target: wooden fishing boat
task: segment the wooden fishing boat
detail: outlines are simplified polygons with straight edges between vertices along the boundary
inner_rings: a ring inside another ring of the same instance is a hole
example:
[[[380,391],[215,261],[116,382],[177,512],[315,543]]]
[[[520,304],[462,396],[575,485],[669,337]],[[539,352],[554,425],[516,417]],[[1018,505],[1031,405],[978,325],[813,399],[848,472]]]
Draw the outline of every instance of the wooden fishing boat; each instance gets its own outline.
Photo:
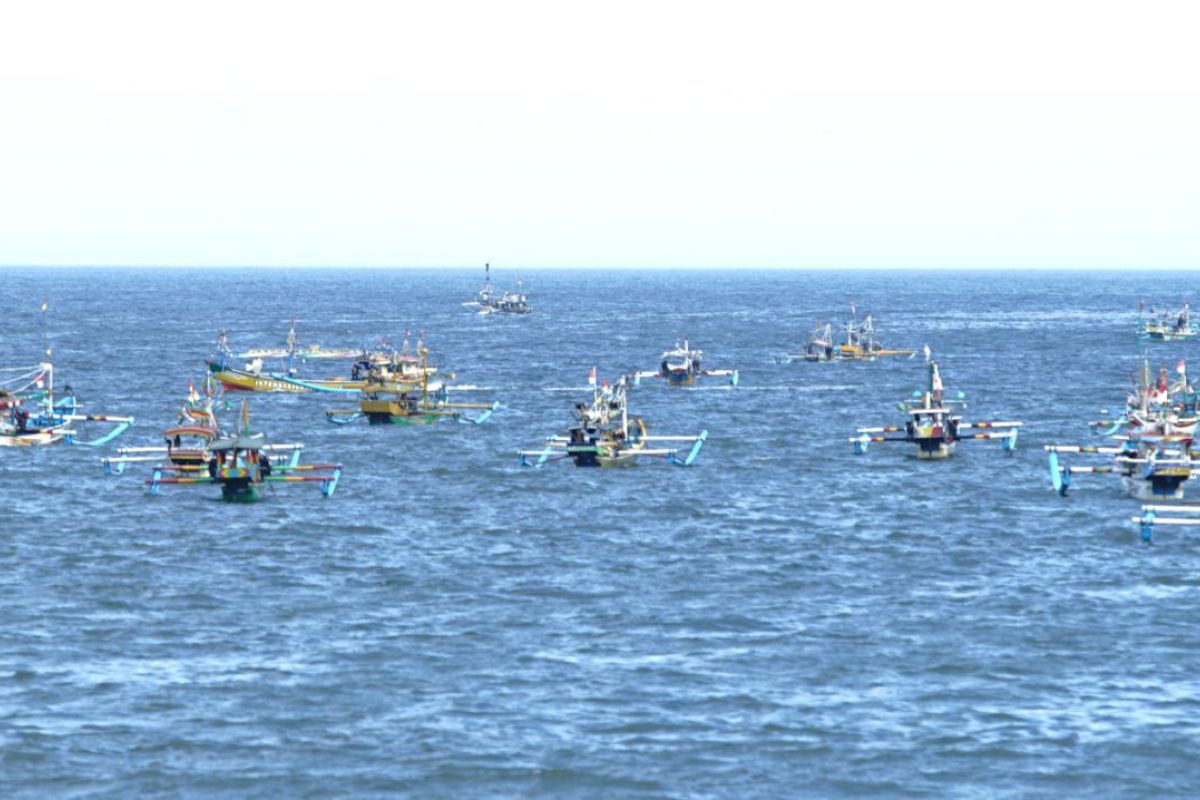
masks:
[[[37,365],[0,369],[0,447],[19,447],[48,445],[58,443],[83,446],[103,446],[124,433],[135,422],[133,417],[80,413],[82,405],[70,386],[65,386],[60,394],[56,395],[55,368],[47,353],[47,360]],[[92,423],[114,426],[105,433],[90,439],[84,438],[80,429]]]
[[[707,369],[702,367],[703,351],[690,348],[689,340],[685,339],[673,348],[662,353],[659,370],[638,372],[633,373],[634,384],[639,386],[643,379],[652,378],[664,379],[669,386],[692,386],[700,379],[708,377],[725,377],[731,385],[736,386],[740,380],[738,370],[720,369]]]
[[[469,308],[481,315],[498,314],[514,314],[521,315],[531,313],[531,309],[521,281],[517,281],[518,288],[516,292],[494,290],[490,282],[490,262],[485,267],[485,279],[483,287],[478,294],[476,300],[463,303],[464,307]]]
[[[676,436],[650,435],[644,419],[628,414],[627,401],[628,382],[624,375],[615,385],[594,386],[592,403],[578,403],[574,409],[575,420],[565,435],[548,437],[542,450],[519,450],[519,462],[524,466],[541,467],[548,463],[570,459],[577,467],[606,467],[629,466],[644,458],[656,458],[681,467],[690,466],[695,462],[708,435],[707,429],[696,436]],[[669,442],[669,447],[655,446]]]
[[[177,423],[162,432],[163,444],[158,446],[138,446],[117,448],[112,455],[101,459],[101,466],[106,474],[121,475],[131,463],[166,463],[184,473],[200,473],[205,471],[213,456],[211,448],[214,441],[230,437],[222,433],[219,427],[215,407],[218,398],[211,377],[203,396],[189,383],[189,395],[179,412]],[[293,466],[298,464],[303,444],[266,444],[261,451],[277,466]]]
[[[1118,476],[1123,492],[1144,501],[1182,500],[1187,483],[1200,467],[1195,461],[1200,455],[1194,447],[1194,437],[1198,422],[1195,387],[1186,379],[1186,363],[1181,359],[1176,366],[1179,381],[1171,382],[1165,368],[1160,370],[1157,379],[1152,379],[1148,357],[1143,356],[1133,390],[1127,395],[1124,414],[1117,419],[1092,422],[1093,429],[1110,437],[1112,444],[1100,446],[1046,445],[1051,484],[1061,496],[1066,496],[1073,483],[1073,476],[1084,474],[1113,474]],[[1109,462],[1105,464],[1065,464],[1062,458],[1067,455],[1097,457]]]
[[[952,456],[958,442],[968,440],[999,440],[1006,453],[1015,451],[1019,428],[1024,424],[1019,421],[988,421],[964,422],[957,409],[965,408],[964,395],[960,392],[955,399],[948,398],[944,388],[937,361],[929,360],[929,386],[923,391],[914,392],[914,399],[902,402],[899,408],[908,415],[902,426],[858,428],[855,436],[849,438],[857,455],[866,454],[871,443],[900,442],[915,445],[915,456],[922,460],[941,460]]]
[[[1182,309],[1178,312],[1169,312],[1164,310],[1156,314],[1152,307],[1149,317],[1143,317],[1144,303],[1139,306],[1138,336],[1140,340],[1151,342],[1165,342],[1188,341],[1195,339],[1200,327],[1190,319],[1190,305],[1184,300]]]
[[[887,348],[876,339],[875,323],[871,315],[859,321],[856,305],[851,304],[852,317],[842,325],[841,342],[836,341],[831,323],[818,323],[815,329],[808,335],[802,352],[784,354],[775,358],[778,363],[804,362],[825,363],[845,361],[871,361],[883,357],[913,357],[915,350]]]
[[[497,402],[487,404],[450,402],[448,396],[449,387],[443,382],[431,384],[432,369],[427,362],[427,351],[421,349],[422,364],[414,380],[399,382],[387,370],[376,370],[368,378],[360,392],[361,396],[358,407],[350,409],[331,409],[326,412],[327,419],[334,424],[346,425],[364,418],[370,425],[390,424],[403,425],[419,425],[453,421],[480,424],[488,420],[501,405]],[[473,416],[467,414],[472,411],[483,412]]]
[[[333,496],[344,468],[339,464],[299,464],[297,450],[289,464],[273,464],[265,434],[250,432],[247,406],[243,404],[241,430],[235,434],[214,439],[207,444],[208,459],[202,470],[197,470],[193,464],[160,463],[154,467],[152,477],[146,481],[148,494],[159,495],[162,486],[193,486],[216,485],[220,487],[222,499],[229,502],[252,502],[262,499],[267,486],[281,484],[318,483],[324,497]]]
[[[387,375],[393,382],[415,384],[421,374],[438,372],[436,367],[421,367],[420,358],[409,352],[407,333],[401,350],[384,344],[377,350],[336,351],[338,355],[322,356],[326,358],[344,358],[347,352],[354,360],[349,376],[317,379],[299,377],[295,354],[288,355],[282,369],[266,369],[264,356],[253,356],[240,368],[234,366],[230,361],[252,352],[234,353],[219,338],[217,355],[207,362],[210,372],[226,390],[285,393],[314,393],[357,394],[365,388],[371,373]],[[418,341],[418,350],[423,349],[422,343]]]

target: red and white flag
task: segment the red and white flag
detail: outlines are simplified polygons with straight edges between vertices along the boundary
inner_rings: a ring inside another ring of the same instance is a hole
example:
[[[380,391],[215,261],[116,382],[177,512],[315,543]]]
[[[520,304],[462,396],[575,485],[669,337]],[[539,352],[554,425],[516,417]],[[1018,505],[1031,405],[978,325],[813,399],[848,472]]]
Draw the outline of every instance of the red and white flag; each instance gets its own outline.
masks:
[[[1184,359],[1180,359],[1175,366],[1175,370],[1179,375],[1185,375],[1186,371],[1186,365]]]
[[[595,365],[590,370],[588,378],[588,382],[590,386],[595,387],[597,380],[597,371]]]

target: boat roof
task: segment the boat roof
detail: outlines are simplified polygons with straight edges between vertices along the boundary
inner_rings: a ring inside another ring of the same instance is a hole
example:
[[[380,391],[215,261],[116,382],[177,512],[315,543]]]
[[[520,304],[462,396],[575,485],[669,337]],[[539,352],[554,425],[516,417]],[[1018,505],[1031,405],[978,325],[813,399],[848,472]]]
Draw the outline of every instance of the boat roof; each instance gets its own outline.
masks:
[[[215,451],[244,450],[259,450],[266,446],[266,434],[258,433],[217,439],[211,443],[210,450]]]
[[[211,428],[200,426],[178,426],[166,429],[162,434],[166,437],[172,437],[178,435],[182,435],[200,436],[206,438],[213,439],[218,436],[218,432]]]

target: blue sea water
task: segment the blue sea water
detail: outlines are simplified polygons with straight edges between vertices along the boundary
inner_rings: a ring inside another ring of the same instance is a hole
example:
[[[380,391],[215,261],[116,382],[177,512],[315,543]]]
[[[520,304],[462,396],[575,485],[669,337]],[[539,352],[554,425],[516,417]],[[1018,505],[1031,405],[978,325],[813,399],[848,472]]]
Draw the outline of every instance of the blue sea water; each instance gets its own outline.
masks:
[[[92,448],[0,449],[0,796],[824,797],[1194,796],[1200,786],[1200,543],[1188,529],[1161,530],[1148,546],[1126,518],[1138,508],[1106,475],[1082,481],[1069,499],[1050,492],[1042,443],[1092,441],[1085,422],[1120,406],[1139,352],[1133,333],[1138,298],[1172,306],[1197,285],[1197,274],[523,271],[536,313],[525,318],[477,317],[460,307],[480,286],[476,271],[4,270],[0,364],[37,362],[44,336],[37,309],[43,298],[60,381],[71,383],[94,412],[137,415],[137,424],[119,444],[156,444],[224,326],[236,347],[281,342],[292,316],[304,341],[349,346],[419,328],[439,363],[505,406],[487,425],[420,428],[327,425],[323,409],[345,403],[320,396],[253,395],[251,421],[277,441],[304,441],[306,460],[343,462],[347,473],[332,499],[307,486],[285,488],[255,506],[223,505],[204,490],[143,494],[144,469],[106,478]],[[515,452],[565,428],[592,364],[603,377],[657,366],[659,353],[683,335],[705,350],[707,366],[739,368],[741,386],[639,387],[630,400],[657,433],[711,433],[695,468],[650,464],[627,470],[521,469]],[[845,438],[859,425],[895,423],[896,404],[926,379],[921,358],[861,364],[775,365],[772,355],[799,346],[815,320],[842,318],[850,300],[875,317],[886,344],[934,348],[949,389],[966,391],[972,416],[1025,420],[1020,451],[1006,456],[994,442],[967,442],[949,462],[918,462],[884,446],[856,458]],[[1155,366],[1200,356],[1200,344],[1156,346]]]

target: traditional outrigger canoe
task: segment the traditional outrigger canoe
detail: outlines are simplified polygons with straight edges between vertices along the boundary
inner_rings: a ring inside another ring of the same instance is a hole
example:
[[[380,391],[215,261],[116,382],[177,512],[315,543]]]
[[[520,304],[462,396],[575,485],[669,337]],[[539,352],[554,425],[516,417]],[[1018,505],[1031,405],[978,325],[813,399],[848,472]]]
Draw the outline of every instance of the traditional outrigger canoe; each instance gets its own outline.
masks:
[[[334,424],[345,425],[364,419],[371,425],[388,424],[411,425],[453,421],[480,424],[488,420],[500,406],[499,401],[488,404],[450,402],[448,398],[448,386],[443,382],[437,385],[431,385],[432,368],[427,364],[427,350],[420,348],[422,362],[414,380],[399,382],[387,370],[376,370],[368,378],[360,392],[361,396],[357,409],[331,409],[326,412],[327,419]],[[467,415],[471,411],[483,412],[474,416]]]
[[[947,398],[937,362],[930,360],[929,365],[929,383],[925,391],[914,391],[914,399],[901,402],[898,407],[909,416],[902,426],[857,428],[857,434],[849,439],[853,444],[855,454],[866,454],[871,443],[896,442],[916,445],[916,458],[924,460],[936,460],[950,458],[958,442],[968,440],[999,440],[1005,452],[1014,452],[1019,430],[1023,423],[1019,421],[988,421],[964,422],[955,409],[965,408],[964,396],[960,391],[955,399]]]
[[[490,263],[486,263],[485,268],[485,279],[483,287],[478,294],[476,300],[463,303],[464,307],[471,309],[480,315],[486,315],[498,313],[513,314],[529,314],[532,310],[528,303],[528,299],[521,281],[517,281],[518,290],[514,292],[505,291],[501,292],[492,288],[490,281]]]
[[[334,495],[343,470],[342,464],[299,464],[299,448],[293,450],[288,463],[275,465],[264,433],[250,433],[247,406],[243,404],[241,429],[238,433],[213,439],[207,445],[208,460],[201,471],[191,464],[160,463],[154,467],[152,477],[146,481],[148,494],[158,495],[162,486],[191,486],[220,485],[223,500],[231,502],[251,502],[262,499],[267,485],[317,482],[325,497]]]
[[[217,393],[210,376],[203,396],[190,384],[189,395],[179,412],[177,423],[162,432],[163,444],[158,446],[139,446],[118,448],[113,455],[101,459],[101,467],[107,475],[122,475],[130,464],[145,463],[167,464],[183,473],[191,472],[197,474],[204,472],[213,457],[212,446],[214,442],[227,437],[220,430],[216,414]],[[293,466],[298,465],[303,444],[266,444],[262,451],[276,466]]]
[[[114,416],[79,413],[82,406],[71,387],[65,386],[61,396],[55,397],[54,369],[47,350],[47,360],[37,365],[0,369],[0,446],[16,447],[46,445],[58,443],[85,446],[103,446],[121,435],[132,425],[134,418],[130,416]],[[81,438],[79,428],[91,423],[101,423],[115,426],[106,433],[91,439]]]
[[[646,423],[639,417],[629,416],[627,406],[627,380],[623,377],[613,386],[594,387],[592,403],[577,403],[574,409],[575,421],[565,435],[546,438],[544,449],[518,451],[520,465],[542,468],[546,463],[570,459],[577,467],[608,467],[633,465],[641,458],[658,458],[676,466],[691,466],[696,460],[708,436],[707,429],[696,436],[649,435]],[[672,447],[655,447],[661,443],[671,443]]]
[[[1092,422],[1093,428],[1111,437],[1115,444],[1105,446],[1045,445],[1052,487],[1062,496],[1067,496],[1074,474],[1116,474],[1125,492],[1140,500],[1179,500],[1183,498],[1185,485],[1197,471],[1193,441],[1197,424],[1195,387],[1186,379],[1186,364],[1181,360],[1175,367],[1181,378],[1174,384],[1170,383],[1165,369],[1161,370],[1156,382],[1151,380],[1148,359],[1144,357],[1133,391],[1127,395],[1125,413],[1121,419]],[[1100,457],[1112,463],[1099,465],[1062,463],[1062,455]]]
[[[842,342],[836,341],[831,323],[818,323],[816,328],[808,334],[803,351],[799,353],[791,353],[775,357],[778,363],[790,363],[800,361],[824,363],[844,361],[871,361],[883,357],[913,357],[915,350],[886,348],[875,337],[876,332],[873,317],[869,315],[862,320],[858,319],[856,306],[851,305],[852,317],[843,325]]]
[[[663,379],[671,386],[692,386],[701,378],[712,377],[725,377],[731,385],[738,386],[739,374],[737,370],[723,369],[706,369],[702,367],[703,351],[690,348],[689,341],[685,339],[681,342],[677,342],[675,348],[662,352],[659,371],[642,371],[633,373],[634,385],[640,385],[642,379],[656,378]]]
[[[1139,308],[1138,337],[1142,341],[1159,342],[1188,341],[1195,339],[1200,327],[1190,319],[1190,307],[1186,299],[1180,312],[1163,311],[1156,314],[1152,308],[1148,318],[1142,318],[1142,307]]]

